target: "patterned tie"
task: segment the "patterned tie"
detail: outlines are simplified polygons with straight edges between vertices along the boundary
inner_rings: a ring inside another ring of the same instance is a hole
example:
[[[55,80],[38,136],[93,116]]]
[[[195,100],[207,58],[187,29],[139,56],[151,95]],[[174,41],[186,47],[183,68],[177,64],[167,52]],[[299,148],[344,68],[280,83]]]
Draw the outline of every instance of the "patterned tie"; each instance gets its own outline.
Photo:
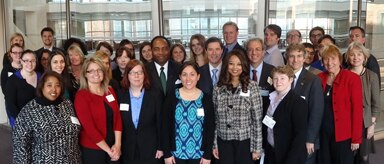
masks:
[[[218,69],[217,70],[216,68],[211,70],[212,72],[212,78],[211,76],[212,80],[212,85],[215,86],[218,80],[217,75]]]
[[[252,71],[253,75],[252,73],[253,77],[252,75],[252,81],[253,79],[256,83],[258,81],[257,74],[257,70],[253,69]]]
[[[294,89],[295,87],[296,80],[296,76],[294,75],[292,84],[291,85],[291,89]]]
[[[161,70],[160,75],[161,84],[163,89],[164,94],[166,94],[166,77],[164,71],[164,67],[161,67],[160,70]]]

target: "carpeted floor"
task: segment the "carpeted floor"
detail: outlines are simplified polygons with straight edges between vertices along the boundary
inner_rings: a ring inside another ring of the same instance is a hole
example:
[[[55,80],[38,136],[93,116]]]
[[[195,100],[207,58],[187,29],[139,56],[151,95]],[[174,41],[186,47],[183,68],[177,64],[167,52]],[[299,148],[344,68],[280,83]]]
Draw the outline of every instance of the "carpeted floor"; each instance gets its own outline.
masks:
[[[12,144],[11,133],[11,129],[9,126],[1,125],[0,123],[0,164],[11,164],[12,162]],[[384,139],[376,141],[376,150],[377,150],[376,154],[371,154],[370,157],[370,164],[383,164],[384,162]]]

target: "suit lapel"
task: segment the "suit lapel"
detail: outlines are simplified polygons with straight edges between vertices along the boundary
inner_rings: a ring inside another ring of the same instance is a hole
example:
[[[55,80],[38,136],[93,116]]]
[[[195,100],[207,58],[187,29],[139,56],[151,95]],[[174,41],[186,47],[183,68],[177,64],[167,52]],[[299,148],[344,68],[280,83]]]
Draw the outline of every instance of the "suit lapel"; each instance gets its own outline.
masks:
[[[162,89],[160,78],[158,73],[154,62],[152,62],[151,64],[150,62],[150,67],[151,71],[150,69],[151,76],[153,79],[153,81],[152,81],[154,84],[151,83],[151,85],[155,85],[156,87],[154,88],[160,88],[161,92],[164,93],[163,91],[163,87]]]
[[[306,81],[306,75],[307,71],[306,73],[307,70],[304,68],[303,67],[301,74],[300,72],[299,78],[296,83],[296,85],[294,89],[294,90],[296,94],[300,95],[300,93],[302,89],[302,88],[304,85]]]

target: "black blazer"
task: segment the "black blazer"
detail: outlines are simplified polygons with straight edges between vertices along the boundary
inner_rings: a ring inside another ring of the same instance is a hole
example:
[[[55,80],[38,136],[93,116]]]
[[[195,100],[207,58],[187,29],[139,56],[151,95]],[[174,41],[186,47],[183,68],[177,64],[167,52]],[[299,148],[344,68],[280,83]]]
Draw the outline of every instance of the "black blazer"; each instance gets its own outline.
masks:
[[[161,141],[160,137],[161,131],[161,111],[162,103],[160,99],[158,99],[160,93],[154,90],[146,89],[143,96],[142,104],[140,113],[138,126],[137,129],[135,128],[132,120],[131,105],[129,91],[121,89],[118,92],[118,100],[119,104],[129,104],[129,111],[120,111],[122,119],[123,130],[122,133],[122,143],[121,148],[122,154],[121,159],[122,163],[126,163],[130,160],[134,160],[135,154],[139,153],[142,160],[151,160],[155,159],[155,155],[157,150],[162,150],[161,145]],[[136,152],[136,145],[140,152]]]
[[[273,115],[273,119],[277,122],[276,123],[273,128],[274,136],[274,146],[276,162],[279,164],[304,164],[307,157],[305,141],[306,136],[308,108],[306,101],[296,94],[291,90],[287,94],[277,107]],[[267,143],[268,145],[267,136],[267,126],[263,124],[263,145],[265,150]],[[267,150],[265,153],[269,153]]]
[[[321,125],[323,115],[324,111],[324,101],[321,81],[319,77],[315,75],[303,68],[299,76],[294,89],[295,93],[305,99],[308,104],[308,128],[306,142],[313,143],[315,144],[315,148],[318,149],[319,147],[319,133]]]
[[[162,136],[163,149],[164,153],[164,158],[172,157],[171,152],[176,150],[175,131],[175,112],[176,106],[178,102],[176,96],[174,92],[168,94],[165,100],[164,105],[163,111]],[[214,112],[213,108],[212,97],[205,92],[202,101],[202,105],[204,109],[204,114],[203,131],[202,140],[201,151],[204,151],[203,158],[206,159],[211,159],[212,155],[212,150],[214,135],[215,124],[214,121]]]
[[[200,78],[197,84],[197,87],[201,89],[204,93],[208,93],[208,94],[212,95],[213,89],[212,81],[209,66],[209,64],[205,64],[199,68]]]
[[[268,78],[269,76],[272,80],[271,72],[273,68],[275,68],[274,66],[269,64],[265,62],[263,62],[263,65],[261,75],[260,74],[258,85],[260,86],[261,90],[266,90],[270,93],[274,91],[274,88],[272,84],[268,83]],[[270,95],[264,96],[266,95],[262,96],[263,108],[263,113],[265,113],[266,112],[268,108],[270,103],[269,96]]]
[[[167,85],[166,89],[167,89],[166,93],[171,92],[169,91],[174,91],[176,87],[177,87],[181,86],[174,83],[178,80],[178,75],[181,65],[171,60],[168,60],[167,80]],[[155,65],[154,60],[146,65],[146,69],[150,77],[151,88],[155,90],[159,91],[164,94],[163,95],[162,97],[164,98],[165,96],[161,83],[160,78]]]
[[[237,43],[232,50],[238,50],[242,52],[243,54],[244,56],[245,54],[246,59],[248,59],[246,50],[238,43]],[[226,55],[231,51],[227,51],[227,49],[224,49],[223,54],[222,60],[223,59],[227,56]]]

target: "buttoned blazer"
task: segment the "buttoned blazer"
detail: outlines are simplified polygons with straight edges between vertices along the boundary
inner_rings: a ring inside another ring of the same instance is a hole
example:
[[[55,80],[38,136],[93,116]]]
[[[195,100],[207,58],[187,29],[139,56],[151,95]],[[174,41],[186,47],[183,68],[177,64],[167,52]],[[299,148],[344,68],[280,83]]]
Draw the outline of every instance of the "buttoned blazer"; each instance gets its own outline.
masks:
[[[319,148],[319,133],[324,112],[324,101],[321,81],[319,77],[313,74],[307,70],[303,68],[299,76],[295,86],[293,90],[298,95],[305,99],[308,104],[308,129],[307,133],[306,142],[313,143],[315,144],[315,148]]]
[[[258,83],[259,87],[263,90],[268,90],[269,92],[270,93],[274,91],[274,88],[272,84],[268,83],[268,78],[269,76],[272,80],[271,73],[273,68],[275,68],[274,66],[269,64],[265,62],[263,62],[262,72],[261,73]],[[269,95],[267,96],[262,96],[263,108],[263,113],[267,111],[268,108],[270,103],[269,96]]]
[[[174,62],[175,61],[169,60],[168,61],[167,80],[166,91],[167,89],[166,93],[167,93],[175,89],[175,88],[181,86],[179,85],[174,83],[178,80],[178,75],[180,68],[181,65]],[[150,77],[151,89],[159,91],[164,94],[162,95],[163,99],[165,95],[162,87],[160,78],[155,65],[154,61],[151,61],[153,62],[147,64],[146,67],[146,69]]]
[[[204,93],[208,93],[208,94],[212,95],[213,89],[212,81],[209,66],[209,64],[205,64],[199,68],[200,78],[198,82],[197,87],[201,89]]]
[[[273,128],[274,138],[274,146],[276,162],[282,164],[304,164],[307,156],[305,142],[307,127],[308,106],[305,100],[291,90],[287,94],[279,104],[276,109],[273,115],[273,119],[277,122],[276,123]],[[263,123],[263,136],[264,148],[268,144],[267,139],[267,126]]]
[[[332,87],[332,105],[334,117],[335,135],[336,143],[348,139],[352,139],[352,143],[362,143],[363,111],[363,104],[362,87],[362,83],[360,77],[356,74],[347,70],[341,68],[341,69],[335,78]],[[328,71],[324,71],[318,75],[322,82],[323,92],[325,90],[327,83],[328,75]]]
[[[162,150],[161,145],[161,141],[160,137],[161,131],[161,118],[162,102],[159,98],[161,94],[157,90],[145,89],[143,97],[137,129],[134,126],[132,118],[132,112],[131,104],[130,95],[128,90],[120,89],[118,92],[118,100],[119,104],[129,104],[129,109],[126,111],[120,110],[120,114],[122,118],[123,131],[122,132],[122,148],[121,146],[122,154],[122,161],[134,160],[135,154],[140,154],[141,160],[147,160],[154,159],[157,150]],[[137,145],[139,152],[135,152],[136,150]]]

